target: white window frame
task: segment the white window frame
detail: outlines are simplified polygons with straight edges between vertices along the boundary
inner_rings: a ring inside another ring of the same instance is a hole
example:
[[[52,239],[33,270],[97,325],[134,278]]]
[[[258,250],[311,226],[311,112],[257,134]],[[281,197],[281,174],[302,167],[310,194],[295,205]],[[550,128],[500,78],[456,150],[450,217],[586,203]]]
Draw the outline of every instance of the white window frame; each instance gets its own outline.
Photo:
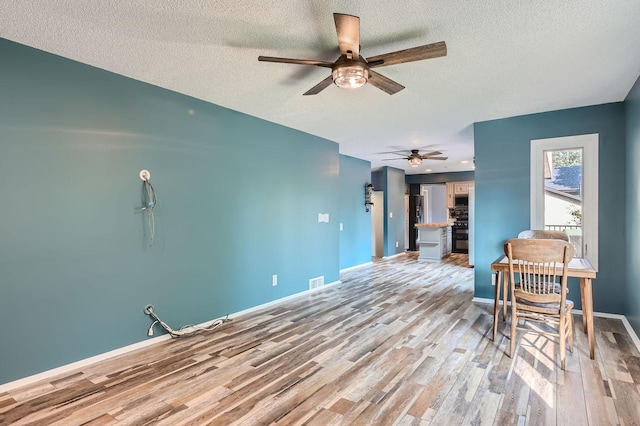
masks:
[[[598,270],[598,158],[599,133],[573,136],[543,139],[531,140],[530,205],[530,229],[544,229],[544,151],[553,150],[583,149],[583,180],[584,184],[582,218],[584,251],[583,256],[589,261],[596,271]]]

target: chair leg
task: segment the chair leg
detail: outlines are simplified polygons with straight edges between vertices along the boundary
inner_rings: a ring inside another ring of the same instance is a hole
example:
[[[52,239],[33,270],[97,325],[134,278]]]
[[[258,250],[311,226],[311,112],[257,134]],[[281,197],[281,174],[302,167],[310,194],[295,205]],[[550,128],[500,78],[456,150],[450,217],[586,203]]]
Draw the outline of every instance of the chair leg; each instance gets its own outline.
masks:
[[[493,341],[495,342],[496,340],[498,323],[499,319],[499,314],[500,308],[499,310],[500,288],[500,272],[496,272],[496,278],[494,294],[494,302],[493,325]]]
[[[574,324],[573,317],[571,312],[569,312],[568,332],[569,342],[569,348],[571,353],[573,353],[573,349],[574,331]]]
[[[517,321],[518,323],[517,315],[517,310],[515,304],[516,303],[512,303],[511,312],[511,322],[510,345],[510,356],[512,359],[515,355],[515,351],[517,336]]]
[[[566,350],[567,326],[566,328],[567,320],[566,316],[561,313],[560,316],[559,337],[560,343],[560,351],[561,367],[563,371],[565,368]]]

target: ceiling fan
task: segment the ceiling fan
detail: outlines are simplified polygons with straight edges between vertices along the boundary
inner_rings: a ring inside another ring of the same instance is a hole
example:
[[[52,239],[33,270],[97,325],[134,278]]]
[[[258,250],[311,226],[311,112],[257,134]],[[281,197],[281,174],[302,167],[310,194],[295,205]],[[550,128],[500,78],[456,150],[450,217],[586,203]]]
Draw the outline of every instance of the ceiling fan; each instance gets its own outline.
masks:
[[[342,88],[355,88],[363,86],[367,82],[391,95],[405,88],[402,85],[372,70],[373,68],[446,56],[447,49],[444,41],[370,57],[365,59],[360,54],[360,18],[356,16],[333,13],[340,52],[340,57],[334,62],[314,60],[294,59],[264,56],[259,56],[258,61],[311,65],[332,69],[332,74],[303,94],[305,95],[315,95],[333,83]]]
[[[393,160],[406,159],[412,167],[418,167],[422,162],[422,160],[447,160],[448,157],[439,156],[443,153],[439,151],[434,151],[422,154],[420,154],[418,149],[414,149],[412,150],[391,152],[389,153],[399,155],[402,157],[395,158],[383,159],[380,161],[389,161]]]

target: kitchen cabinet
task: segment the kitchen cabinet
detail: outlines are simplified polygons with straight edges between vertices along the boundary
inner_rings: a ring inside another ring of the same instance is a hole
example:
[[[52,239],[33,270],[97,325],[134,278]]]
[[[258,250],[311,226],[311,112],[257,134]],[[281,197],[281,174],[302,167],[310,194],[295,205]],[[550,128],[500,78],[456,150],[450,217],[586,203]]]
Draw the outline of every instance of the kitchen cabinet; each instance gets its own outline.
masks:
[[[447,183],[446,185],[447,199],[447,208],[454,208],[455,206],[454,183]]]
[[[447,196],[447,208],[455,208],[455,200],[456,196],[468,196],[469,188],[474,186],[474,181],[462,181],[460,182],[451,182],[446,184]]]
[[[455,182],[454,185],[454,195],[468,195],[470,182]]]
[[[430,223],[428,224],[421,224],[415,225],[419,232],[418,240],[419,250],[419,255],[418,259],[423,260],[439,260],[451,254],[451,226],[445,223]]]

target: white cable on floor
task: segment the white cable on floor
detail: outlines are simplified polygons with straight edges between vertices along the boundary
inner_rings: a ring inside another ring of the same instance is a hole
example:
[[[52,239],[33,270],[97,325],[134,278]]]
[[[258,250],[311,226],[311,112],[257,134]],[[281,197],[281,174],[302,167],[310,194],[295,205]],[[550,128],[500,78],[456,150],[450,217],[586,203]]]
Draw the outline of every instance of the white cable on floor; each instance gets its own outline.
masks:
[[[153,328],[157,323],[161,326],[173,337],[182,337],[194,334],[201,331],[211,331],[217,328],[229,320],[228,315],[223,318],[219,318],[214,320],[211,325],[205,327],[196,325],[186,325],[177,330],[172,329],[169,325],[163,322],[153,311],[153,307],[150,305],[145,308],[145,313],[152,317],[155,321],[151,325],[148,330],[148,336],[153,336]]]

